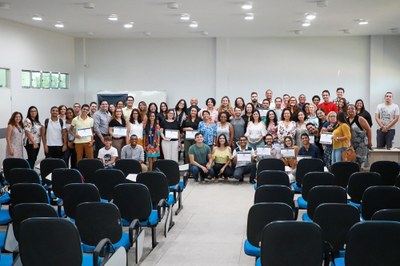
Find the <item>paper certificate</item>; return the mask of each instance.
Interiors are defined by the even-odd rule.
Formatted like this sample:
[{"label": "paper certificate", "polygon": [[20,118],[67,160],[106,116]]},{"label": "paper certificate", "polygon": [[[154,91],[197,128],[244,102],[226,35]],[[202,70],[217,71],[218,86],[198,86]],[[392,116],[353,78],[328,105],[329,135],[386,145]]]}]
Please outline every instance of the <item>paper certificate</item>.
[{"label": "paper certificate", "polygon": [[194,130],[192,131],[186,131],[185,137],[187,140],[191,140],[195,138],[195,136],[198,132],[198,130]]},{"label": "paper certificate", "polygon": [[315,142],[315,136],[314,135],[310,135],[309,138],[309,143],[314,144]]},{"label": "paper certificate", "polygon": [[321,134],[320,141],[321,144],[332,144],[332,133],[330,132],[325,132]]},{"label": "paper certificate", "polygon": [[265,147],[257,147],[257,156],[270,156],[271,154],[271,148]]},{"label": "paper certificate", "polygon": [[267,109],[258,109],[259,113],[260,111],[260,116],[263,117],[265,117],[267,113],[269,110]]},{"label": "paper certificate", "polygon": [[118,137],[125,136],[127,135],[127,131],[126,127],[114,127],[113,130],[113,135],[116,136],[120,136]]},{"label": "paper certificate", "polygon": [[178,139],[179,134],[179,130],[175,130],[167,129],[165,131],[165,137],[171,139]]},{"label": "paper certificate", "polygon": [[283,148],[282,150],[281,148],[281,153],[282,157],[287,158],[293,158],[295,157],[295,153],[294,148]]},{"label": "paper certificate", "polygon": [[251,152],[238,152],[237,155],[237,162],[244,163],[252,162],[251,161]]},{"label": "paper certificate", "polygon": [[87,137],[92,136],[92,129],[90,128],[85,128],[81,129],[78,129],[77,132],[80,137]]}]

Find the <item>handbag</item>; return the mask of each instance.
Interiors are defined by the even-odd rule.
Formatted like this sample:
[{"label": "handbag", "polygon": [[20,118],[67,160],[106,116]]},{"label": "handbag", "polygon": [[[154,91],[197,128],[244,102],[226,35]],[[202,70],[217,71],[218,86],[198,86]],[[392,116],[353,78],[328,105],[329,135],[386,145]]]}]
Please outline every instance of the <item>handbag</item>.
[{"label": "handbag", "polygon": [[357,160],[356,159],[356,153],[353,147],[349,147],[349,148],[343,151],[342,152],[342,161],[345,161],[349,162]]}]

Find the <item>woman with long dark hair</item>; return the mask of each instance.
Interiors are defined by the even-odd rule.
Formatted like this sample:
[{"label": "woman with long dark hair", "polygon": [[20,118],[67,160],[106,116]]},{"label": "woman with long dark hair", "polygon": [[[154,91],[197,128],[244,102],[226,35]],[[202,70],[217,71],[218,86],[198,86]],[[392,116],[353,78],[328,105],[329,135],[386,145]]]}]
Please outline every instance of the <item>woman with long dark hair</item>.
[{"label": "woman with long dark hair", "polygon": [[266,115],[266,130],[267,134],[271,134],[275,143],[276,142],[278,141],[278,133],[277,135],[278,128],[278,124],[277,117],[276,113],[272,110],[269,110]]},{"label": "woman with long dark hair", "polygon": [[366,119],[370,127],[372,127],[373,124],[372,119],[370,114],[365,108],[364,103],[362,99],[357,99],[355,103],[356,110],[357,114]]},{"label": "woman with long dark hair", "polygon": [[201,120],[198,116],[198,112],[196,107],[192,106],[189,110],[190,110],[189,114],[186,119],[183,123],[182,130],[185,134],[184,147],[184,157],[185,163],[189,163],[189,156],[188,152],[189,148],[191,145],[195,144],[195,140],[191,138],[186,138],[187,131],[191,131],[198,130],[198,127]]},{"label": "woman with long dark hair", "polygon": [[[112,138],[112,147],[116,148],[118,152],[118,157],[121,158],[121,151],[123,146],[129,143],[129,139],[128,132],[130,132],[130,128],[127,124],[125,118],[124,120],[122,109],[116,109],[109,123],[109,133]],[[120,133],[116,134],[117,131],[116,128],[119,128],[126,133],[124,135]],[[142,138],[141,137],[137,135],[138,139]]]},{"label": "woman with long dark hair", "polygon": [[77,167],[77,158],[75,149],[74,140],[75,139],[74,135],[70,133],[70,128],[72,120],[75,118],[75,114],[73,109],[71,108],[67,108],[66,113],[66,121],[65,119],[67,134],[67,148],[64,154],[63,159],[65,161],[67,166],[69,166],[69,162],[72,169]]},{"label": "woman with long dark hair", "polygon": [[140,111],[136,108],[134,108],[131,113],[129,121],[129,125],[127,125],[129,132],[129,139],[131,135],[136,135],[138,139],[137,144],[141,145],[143,148],[143,131],[144,127],[142,117],[140,114]]},{"label": "woman with long dark hair", "polygon": [[152,171],[153,164],[157,159],[160,155],[160,126],[158,125],[155,112],[149,112],[148,115],[148,122],[144,130],[144,143],[146,152],[146,156],[148,161],[149,167],[149,171]]},{"label": "woman with long dark hair", "polygon": [[32,169],[34,168],[37,158],[40,147],[42,131],[42,125],[39,120],[39,114],[37,108],[34,106],[29,106],[26,118],[24,121],[24,125],[25,137],[24,143],[28,158],[28,161]]},{"label": "woman with long dark hair", "polygon": [[24,133],[22,119],[23,121],[23,115],[19,112],[14,112],[11,116],[8,122],[8,125],[6,129],[6,158],[23,158],[23,139]]},{"label": "woman with long dark hair", "polygon": [[215,177],[215,181],[218,182],[218,177],[222,177],[225,179],[232,176],[233,175],[233,171],[231,167],[230,168],[230,163],[232,158],[231,147],[230,149],[229,144],[225,135],[221,134],[218,138],[217,140],[217,144],[214,148],[212,152],[212,156],[214,164],[213,167],[214,172],[216,176]]},{"label": "woman with long dark hair", "polygon": [[264,145],[263,140],[263,139],[266,134],[266,128],[264,123],[261,118],[260,114],[258,110],[254,110],[253,112],[252,119],[248,124],[246,130],[245,136],[247,137],[248,141],[248,146],[253,148],[254,149],[258,148],[256,147]]}]

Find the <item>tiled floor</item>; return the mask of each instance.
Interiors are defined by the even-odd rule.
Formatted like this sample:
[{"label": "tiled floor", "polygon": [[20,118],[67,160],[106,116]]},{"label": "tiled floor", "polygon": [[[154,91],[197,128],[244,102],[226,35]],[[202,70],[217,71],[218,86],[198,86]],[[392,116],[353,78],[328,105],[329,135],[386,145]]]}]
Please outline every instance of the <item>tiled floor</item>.
[{"label": "tiled floor", "polygon": [[[254,258],[245,255],[243,251],[243,244],[246,232],[247,213],[253,202],[254,191],[253,186],[248,183],[239,183],[235,181],[199,184],[190,180],[183,195],[183,201],[184,207],[178,216],[174,216],[175,225],[170,231],[166,239],[163,234],[164,220],[158,227],[157,234],[159,245],[151,251],[151,231],[146,228],[145,249],[140,265],[250,265],[254,265]],[[132,249],[129,253],[129,265],[134,265],[134,253]]]}]

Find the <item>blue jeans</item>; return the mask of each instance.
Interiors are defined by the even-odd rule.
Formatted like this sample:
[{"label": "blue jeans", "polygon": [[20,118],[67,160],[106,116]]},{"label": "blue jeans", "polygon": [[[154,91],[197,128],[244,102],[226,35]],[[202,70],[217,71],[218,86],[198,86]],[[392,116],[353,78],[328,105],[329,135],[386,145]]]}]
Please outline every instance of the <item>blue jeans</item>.
[{"label": "blue jeans", "polygon": [[[214,172],[212,166],[209,170],[208,173],[206,173],[200,168],[196,166],[191,164],[189,168],[189,172],[192,174],[193,178],[197,181],[200,173],[200,179],[201,181],[205,179],[203,178],[207,178],[207,176],[211,176],[212,177],[214,176]],[[205,164],[201,166],[206,166],[206,164]]]},{"label": "blue jeans", "polygon": [[342,151],[346,150],[348,148],[340,148],[338,149],[333,149],[332,152],[332,164],[334,164],[336,162],[341,162],[342,160]]},{"label": "blue jeans", "polygon": [[244,173],[245,174],[251,173],[250,174],[250,181],[255,179],[256,173],[256,165],[255,163],[251,163],[249,164],[244,166],[236,167],[234,170],[233,177],[238,180],[243,180]]}]

